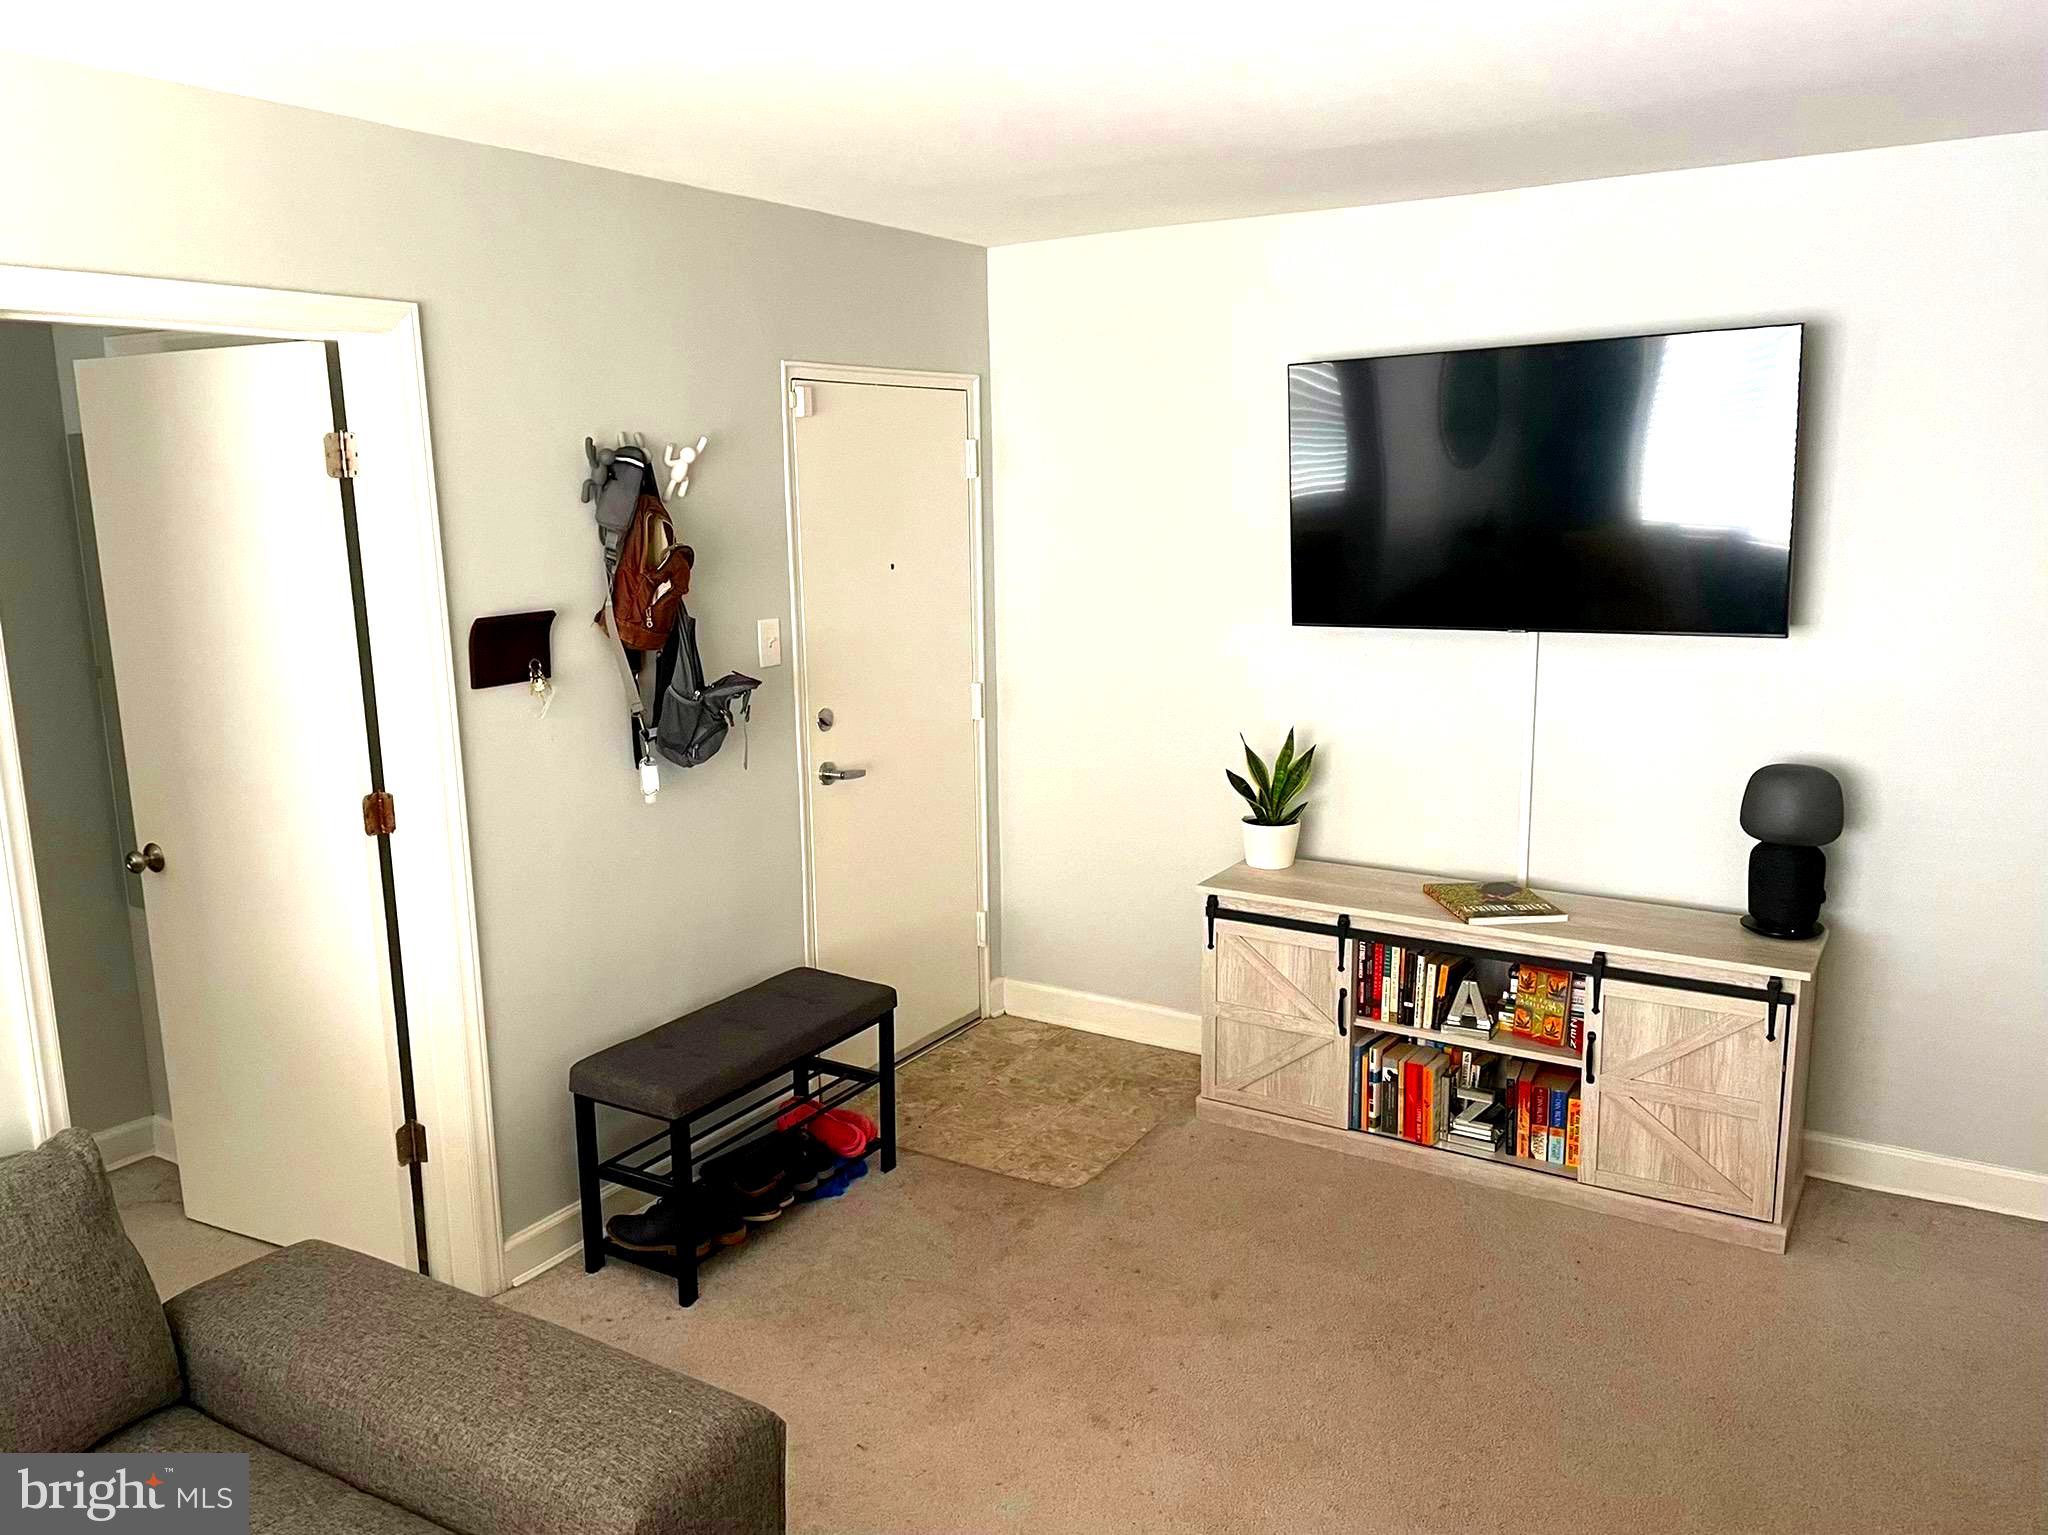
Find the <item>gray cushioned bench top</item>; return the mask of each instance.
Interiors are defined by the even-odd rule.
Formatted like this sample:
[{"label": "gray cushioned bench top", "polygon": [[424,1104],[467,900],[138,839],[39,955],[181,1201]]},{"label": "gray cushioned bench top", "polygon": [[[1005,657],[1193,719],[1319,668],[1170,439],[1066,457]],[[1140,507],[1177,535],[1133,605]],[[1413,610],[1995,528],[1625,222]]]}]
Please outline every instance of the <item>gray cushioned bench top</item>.
[{"label": "gray cushioned bench top", "polygon": [[664,1120],[683,1119],[876,1022],[896,1007],[897,995],[892,987],[809,968],[793,969],[587,1057],[570,1068],[570,1087],[573,1094]]}]

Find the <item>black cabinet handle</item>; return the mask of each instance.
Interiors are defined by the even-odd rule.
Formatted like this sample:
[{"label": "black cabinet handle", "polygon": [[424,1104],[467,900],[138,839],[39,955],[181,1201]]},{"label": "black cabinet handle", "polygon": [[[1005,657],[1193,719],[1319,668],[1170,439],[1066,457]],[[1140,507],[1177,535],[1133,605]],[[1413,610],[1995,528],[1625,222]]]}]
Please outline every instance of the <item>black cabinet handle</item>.
[{"label": "black cabinet handle", "polygon": [[1584,1080],[1587,1085],[1592,1085],[1596,1082],[1595,1071],[1595,1057],[1597,1042],[1597,1033],[1589,1030],[1586,1037],[1584,1065]]}]

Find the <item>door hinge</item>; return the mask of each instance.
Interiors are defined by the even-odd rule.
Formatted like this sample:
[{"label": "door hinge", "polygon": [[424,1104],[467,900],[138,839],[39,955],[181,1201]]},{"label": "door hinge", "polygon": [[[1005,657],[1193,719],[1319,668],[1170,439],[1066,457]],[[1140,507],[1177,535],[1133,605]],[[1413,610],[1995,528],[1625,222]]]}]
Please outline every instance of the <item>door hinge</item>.
[{"label": "door hinge", "polygon": [[984,716],[984,684],[978,682],[970,684],[970,720],[977,722],[983,721]]},{"label": "door hinge", "polygon": [[404,1167],[426,1164],[429,1159],[426,1126],[416,1121],[409,1121],[396,1129],[396,1148],[398,1165]]},{"label": "door hinge", "polygon": [[964,444],[964,473],[966,478],[971,480],[980,478],[980,460],[978,439],[967,438]]},{"label": "door hinge", "polygon": [[389,792],[377,791],[363,797],[362,808],[364,831],[366,836],[388,836],[396,831],[395,799]]},{"label": "door hinge", "polygon": [[811,386],[799,383],[791,385],[790,396],[790,412],[793,418],[804,418],[813,414],[813,399]]},{"label": "door hinge", "polygon": [[976,914],[976,936],[978,949],[988,947],[987,914],[986,910],[978,910]]},{"label": "door hinge", "polygon": [[351,480],[359,475],[359,441],[352,432],[330,432],[323,436],[326,470],[330,479]]}]

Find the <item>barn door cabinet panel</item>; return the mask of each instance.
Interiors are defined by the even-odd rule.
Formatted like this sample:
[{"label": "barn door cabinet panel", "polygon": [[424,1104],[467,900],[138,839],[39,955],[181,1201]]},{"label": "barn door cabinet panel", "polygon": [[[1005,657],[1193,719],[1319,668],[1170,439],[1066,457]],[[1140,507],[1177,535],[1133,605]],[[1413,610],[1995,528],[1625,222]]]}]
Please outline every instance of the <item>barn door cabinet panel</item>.
[{"label": "barn door cabinet panel", "polygon": [[1203,1089],[1207,1096],[1333,1127],[1345,1124],[1348,1083],[1347,1031],[1343,1017],[1345,1002],[1334,937],[1233,923],[1218,923],[1213,948],[1204,950]]},{"label": "barn door cabinet panel", "polygon": [[1593,1185],[1763,1220],[1775,1214],[1781,1099],[1787,1030],[1768,1027],[1763,1003],[1613,981],[1603,988],[1602,1010],[1589,1021],[1591,1071],[1582,1091],[1581,1179]]},{"label": "barn door cabinet panel", "polygon": [[[1770,1251],[1783,1251],[1799,1201],[1806,1073],[1816,1016],[1817,968],[1825,940],[1775,942],[1744,931],[1733,914],[1591,896],[1560,897],[1570,921],[1540,928],[1473,928],[1457,923],[1420,893],[1425,875],[1304,861],[1285,871],[1257,871],[1240,864],[1204,883],[1202,1119]],[[1350,1019],[1348,970],[1360,947],[1377,940],[1427,952],[1434,945],[1568,967],[1599,982],[1581,1059],[1579,1160],[1575,1174],[1533,1170],[1513,1158],[1354,1130],[1352,1056],[1382,1025]]]}]

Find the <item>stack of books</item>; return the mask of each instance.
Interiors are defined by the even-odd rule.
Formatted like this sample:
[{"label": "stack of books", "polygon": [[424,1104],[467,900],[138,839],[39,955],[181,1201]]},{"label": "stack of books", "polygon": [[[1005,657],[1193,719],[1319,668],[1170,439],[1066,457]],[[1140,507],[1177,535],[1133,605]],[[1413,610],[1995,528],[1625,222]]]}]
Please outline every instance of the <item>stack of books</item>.
[{"label": "stack of books", "polygon": [[1480,989],[1475,964],[1469,957],[1383,942],[1361,943],[1357,947],[1354,974],[1353,1017],[1359,1022],[1433,1030],[1480,1039],[1491,1038],[1496,1025]]},{"label": "stack of books", "polygon": [[1581,1079],[1575,1069],[1382,1033],[1366,1043],[1360,1075],[1359,1125],[1365,1130],[1428,1145],[1453,1144],[1498,1152],[1570,1171],[1577,1169]]},{"label": "stack of books", "polygon": [[1432,1044],[1383,1033],[1367,1044],[1360,1079],[1360,1123],[1363,1128],[1434,1146],[1447,1134],[1454,1115],[1454,1053]]},{"label": "stack of books", "polygon": [[1577,1168],[1580,1113],[1580,1076],[1575,1069],[1513,1059],[1505,1064],[1501,1089],[1505,1133],[1499,1148],[1521,1159],[1547,1163],[1569,1171]]}]

